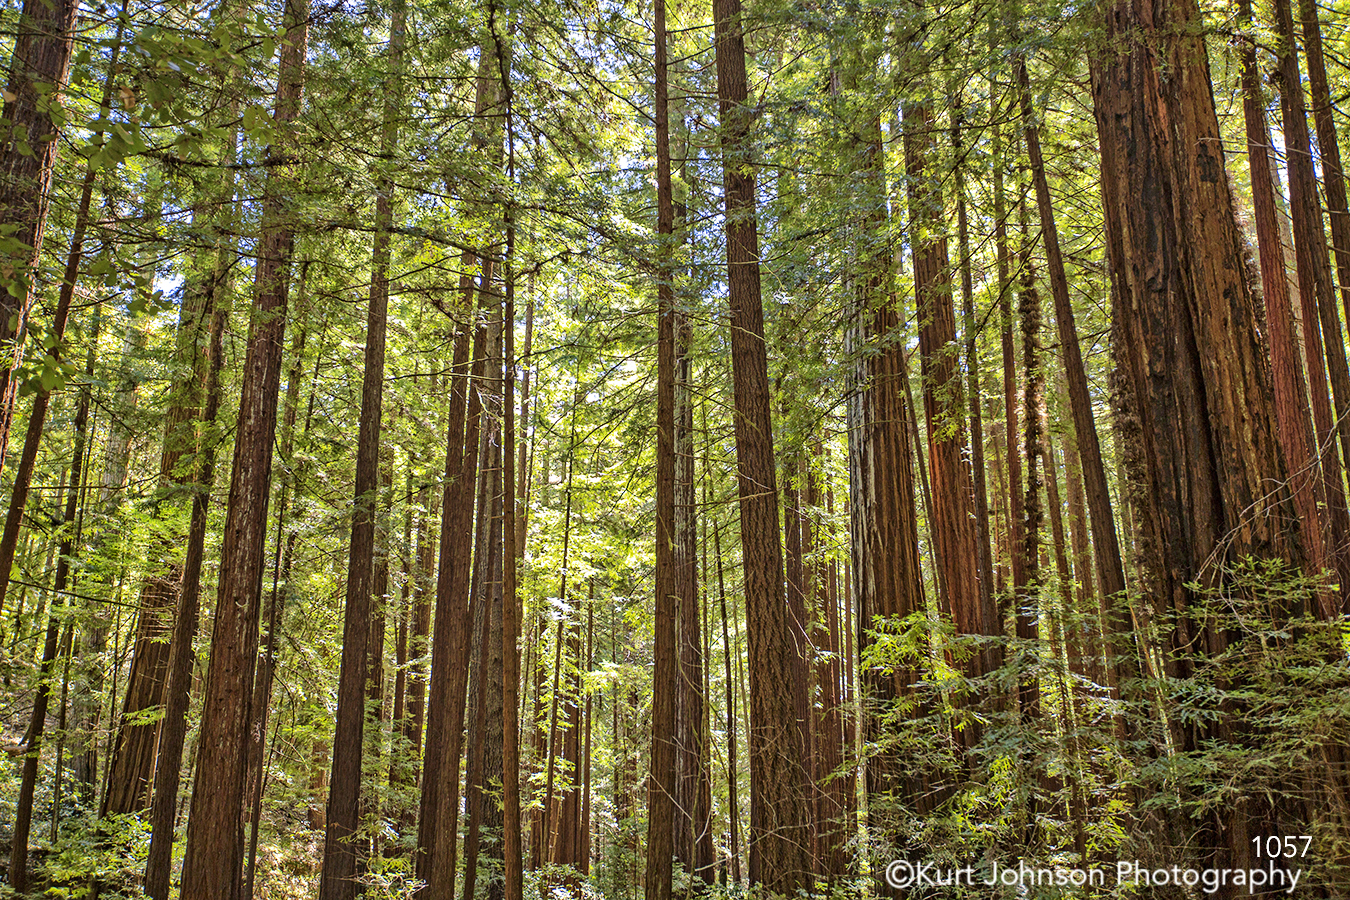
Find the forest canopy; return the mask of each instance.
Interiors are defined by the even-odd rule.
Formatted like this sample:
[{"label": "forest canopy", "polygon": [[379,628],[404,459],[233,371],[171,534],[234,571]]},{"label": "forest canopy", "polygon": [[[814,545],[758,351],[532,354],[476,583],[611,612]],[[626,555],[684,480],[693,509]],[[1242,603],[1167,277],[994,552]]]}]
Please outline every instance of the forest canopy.
[{"label": "forest canopy", "polygon": [[442,0],[5,0],[0,21],[7,71],[0,99],[0,822],[0,897],[356,898],[993,897],[1340,896],[1350,882],[1350,360],[1350,208],[1339,146],[1350,130],[1350,9],[1340,0],[1029,2]]}]

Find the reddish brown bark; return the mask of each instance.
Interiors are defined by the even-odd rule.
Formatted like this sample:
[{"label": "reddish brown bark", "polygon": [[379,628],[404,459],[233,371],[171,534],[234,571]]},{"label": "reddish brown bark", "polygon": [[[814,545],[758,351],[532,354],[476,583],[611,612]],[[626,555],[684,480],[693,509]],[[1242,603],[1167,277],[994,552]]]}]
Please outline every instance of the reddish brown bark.
[{"label": "reddish brown bark", "polygon": [[[368,662],[379,493],[380,447],[384,385],[386,324],[389,295],[390,233],[393,217],[393,185],[387,174],[376,178],[375,217],[362,392],[344,610],[344,626],[323,863],[319,893],[320,900],[347,900],[356,896],[357,847],[355,837],[359,814]],[[380,157],[390,159],[397,149],[405,27],[405,3],[397,0],[390,7],[390,34]]]},{"label": "reddish brown bark", "polygon": [[[255,274],[254,310],[243,371],[231,486],[220,561],[220,583],[204,699],[199,748],[181,887],[183,900],[203,900],[236,895],[240,889],[246,738],[258,639],[259,601],[264,565],[264,548],[284,332],[294,236],[291,217],[286,214],[288,170],[281,165],[269,167],[262,212],[263,228]],[[283,133],[299,113],[308,33],[308,0],[288,0],[279,70],[274,122]],[[271,150],[274,160],[281,148]]]},{"label": "reddish brown bark", "polygon": [[[1266,329],[1280,442],[1293,479],[1291,489],[1310,563],[1317,572],[1327,562],[1322,540],[1319,501],[1324,499],[1306,398],[1306,389],[1296,339],[1296,328],[1289,293],[1270,155],[1270,144],[1254,44],[1242,43],[1240,50],[1241,78],[1253,206],[1261,271]],[[1251,21],[1250,0],[1239,0],[1239,14],[1249,25]],[[1334,455],[1324,461],[1334,469]],[[1324,402],[1326,397],[1324,385],[1321,391]]]},{"label": "reddish brown bark", "polygon": [[[25,0],[18,22],[3,111],[0,115],[0,252],[6,262],[0,273],[5,288],[14,285],[15,290],[0,290],[0,466],[4,461],[13,419],[17,385],[12,375],[20,359],[24,322],[35,297],[34,282],[47,216],[53,175],[59,143],[51,110],[60,105],[71,59],[78,0]],[[8,563],[0,571],[9,573]]]},{"label": "reddish brown bark", "polygon": [[714,0],[713,7],[723,172],[738,486],[749,650],[751,787],[750,881],[774,893],[790,894],[809,885],[806,766],[797,729],[791,683],[793,645],[790,616],[783,601],[784,579],[761,290],[754,176],[744,39],[739,0]]},{"label": "reddish brown bark", "polygon": [[1040,141],[1040,131],[1032,105],[1029,79],[1024,58],[1019,55],[1015,61],[1026,145],[1035,192],[1060,344],[1081,471],[1091,522],[1093,542],[1102,594],[1107,598],[1119,598],[1126,587],[1119,544],[1073,308],[1068,291],[1068,284]]},{"label": "reddish brown bark", "polygon": [[675,564],[675,381],[676,375],[674,267],[672,261],[675,216],[670,153],[666,11],[665,0],[654,0],[655,141],[658,239],[663,241],[657,275],[658,325],[656,453],[655,574],[651,768],[648,784],[648,817],[645,895],[650,900],[670,900],[675,842],[674,822],[677,773],[676,725],[678,686],[678,660],[676,624],[678,605]]},{"label": "reddish brown bark", "polygon": [[[946,237],[942,225],[942,195],[929,163],[933,148],[931,111],[925,103],[908,103],[905,108],[902,140],[908,179],[907,192],[910,216],[917,233],[924,236],[914,246],[916,313],[920,326],[919,339],[933,503],[930,513],[942,609],[949,610],[959,633],[978,635],[993,633],[993,623],[986,622],[987,611],[982,601],[978,568],[979,555],[974,524],[974,484],[967,456],[964,393],[957,364],[958,352]],[[977,729],[971,727],[962,731],[963,741],[977,740]],[[970,663],[975,674],[981,666],[977,656]]]},{"label": "reddish brown bark", "polygon": [[[1280,37],[1278,60],[1281,85],[1280,95],[1290,193],[1290,211],[1295,241],[1295,259],[1301,307],[1308,394],[1311,399],[1317,447],[1324,448],[1319,461],[1323,480],[1320,534],[1306,528],[1303,539],[1310,566],[1320,571],[1324,564],[1334,568],[1341,585],[1350,585],[1350,559],[1347,555],[1346,539],[1350,529],[1342,478],[1335,452],[1336,438],[1339,434],[1344,465],[1350,471],[1350,374],[1334,292],[1312,154],[1289,0],[1274,0],[1276,34]],[[1323,618],[1335,618],[1340,607],[1327,592],[1320,599]],[[1335,412],[1328,400],[1328,375]],[[1299,474],[1304,470],[1291,467],[1291,473]]]},{"label": "reddish brown bark", "polygon": [[[1194,599],[1187,584],[1220,584],[1223,561],[1251,556],[1300,564],[1301,549],[1283,525],[1291,515],[1286,473],[1276,434],[1269,369],[1257,334],[1257,309],[1249,285],[1223,156],[1198,8],[1189,0],[1144,7],[1119,0],[1105,8],[1109,53],[1093,65],[1093,93],[1102,157],[1105,228],[1113,287],[1113,347],[1118,363],[1118,420],[1135,455],[1134,505],[1146,589],[1157,606],[1179,611],[1164,660],[1169,677],[1187,677],[1194,653],[1217,654],[1227,646],[1227,636],[1187,616]],[[1244,812],[1203,821],[1196,840],[1211,856],[1208,865],[1245,868],[1252,858],[1248,837],[1271,827],[1262,801],[1250,797]],[[1177,727],[1173,738],[1185,751],[1206,738],[1202,727]]]}]

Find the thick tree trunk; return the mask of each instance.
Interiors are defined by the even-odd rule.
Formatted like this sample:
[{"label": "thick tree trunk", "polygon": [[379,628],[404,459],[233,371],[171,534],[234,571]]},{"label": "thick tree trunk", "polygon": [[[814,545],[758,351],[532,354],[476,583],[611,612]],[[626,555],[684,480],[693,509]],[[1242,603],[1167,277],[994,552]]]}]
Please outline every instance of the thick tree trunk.
[{"label": "thick tree trunk", "polygon": [[[1220,585],[1223,562],[1253,556],[1301,564],[1302,550],[1284,525],[1293,513],[1273,416],[1270,373],[1257,332],[1257,308],[1248,283],[1241,235],[1235,220],[1197,7],[1189,0],[1144,7],[1117,0],[1106,8],[1108,54],[1092,67],[1093,92],[1102,156],[1105,227],[1114,293],[1113,347],[1118,361],[1118,421],[1136,454],[1135,506],[1146,588],[1156,606],[1181,612],[1167,641],[1166,667],[1169,677],[1187,677],[1193,653],[1222,653],[1228,638],[1186,615],[1195,601],[1187,584]],[[1248,867],[1251,863],[1250,835],[1267,833],[1271,825],[1257,798],[1250,798],[1243,812],[1204,822],[1196,840],[1216,867]],[[1173,732],[1181,750],[1193,750],[1205,736],[1200,728],[1177,728]]]},{"label": "thick tree trunk", "polygon": [[[49,110],[60,103],[71,59],[79,0],[25,0],[18,22],[0,126],[0,232],[6,232],[0,255],[19,264],[4,271],[5,290],[0,290],[0,465],[3,465],[14,415],[17,387],[13,375],[20,359],[24,322],[36,295],[34,282],[45,228],[58,146],[58,129]],[[108,71],[115,70],[115,55]],[[8,563],[0,571],[8,574]]]},{"label": "thick tree trunk", "polygon": [[784,579],[762,303],[745,47],[739,0],[714,0],[713,9],[724,189],[737,469],[749,649],[751,792],[750,881],[773,893],[791,894],[809,884],[806,765],[798,731],[794,726],[796,712],[791,689],[792,651],[790,615],[783,602]]}]

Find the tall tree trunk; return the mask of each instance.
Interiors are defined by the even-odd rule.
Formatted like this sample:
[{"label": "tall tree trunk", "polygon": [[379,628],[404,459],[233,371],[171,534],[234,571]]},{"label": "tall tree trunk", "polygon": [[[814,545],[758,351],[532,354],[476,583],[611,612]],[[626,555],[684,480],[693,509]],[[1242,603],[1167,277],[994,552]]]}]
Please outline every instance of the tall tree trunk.
[{"label": "tall tree trunk", "polygon": [[[505,412],[503,457],[506,492],[503,514],[502,656],[503,780],[502,788],[504,900],[523,900],[523,875],[520,782],[520,741],[519,692],[520,670],[519,639],[520,610],[517,592],[517,560],[524,557],[524,514],[518,514],[517,504],[524,499],[524,484],[517,485],[515,468],[516,425],[514,403],[516,367],[514,336],[515,324],[513,255],[515,240],[514,218],[508,206],[507,225],[507,249],[504,268],[505,292],[504,304]],[[512,118],[512,95],[508,84],[506,94],[508,122],[508,174],[514,178],[514,130]],[[526,367],[522,385],[521,424],[525,427],[528,397],[528,371]],[[528,358],[533,322],[533,302],[527,310],[525,351]],[[522,452],[520,463],[523,474],[524,460]]]},{"label": "tall tree trunk", "polygon": [[[983,604],[978,569],[979,555],[974,524],[974,483],[967,455],[963,390],[957,364],[959,357],[951,289],[947,243],[942,223],[942,197],[931,159],[933,148],[931,109],[925,101],[905,104],[902,131],[910,217],[917,234],[924,235],[913,247],[916,315],[920,325],[919,340],[934,508],[930,511],[941,607],[949,611],[960,634],[994,634],[994,623],[985,621],[994,611]],[[978,739],[978,730],[973,724],[960,732],[968,746]],[[979,674],[980,663],[975,657],[970,674]]]},{"label": "tall tree trunk", "polygon": [[[391,177],[382,171],[376,178],[375,229],[368,308],[362,396],[345,602],[343,640],[323,863],[319,894],[320,900],[349,900],[356,896],[357,851],[355,837],[359,817],[370,617],[379,495],[380,443],[385,361],[385,336],[389,294],[390,230],[393,219],[393,189]],[[406,7],[403,0],[395,0],[390,9],[390,33],[380,153],[383,160],[393,159],[398,141]]]},{"label": "tall tree trunk", "polygon": [[784,579],[760,279],[759,253],[744,37],[739,0],[714,0],[713,8],[723,170],[737,470],[747,621],[749,634],[751,794],[750,881],[773,893],[793,893],[809,884],[806,767],[799,735],[793,725],[796,713],[791,690],[792,649],[790,616],[783,602]]},{"label": "tall tree trunk", "polygon": [[[924,609],[914,469],[914,422],[908,403],[908,379],[900,319],[891,295],[889,254],[884,237],[887,221],[884,158],[880,120],[874,116],[868,121],[855,175],[867,219],[861,248],[862,268],[851,296],[848,354],[853,361],[848,416],[849,515],[851,520],[852,592],[858,599],[860,645],[864,651],[873,644],[876,619],[903,619]],[[898,666],[891,671],[870,667],[862,676],[867,709],[864,726],[868,741],[880,739],[884,720],[897,702],[906,702],[920,676],[915,670]],[[920,793],[917,773],[908,772],[895,751],[884,749],[867,762],[867,793],[876,799],[891,793],[904,800]]]},{"label": "tall tree trunk", "polygon": [[[0,124],[0,234],[13,227],[15,232],[0,239],[0,256],[5,259],[0,275],[5,282],[17,277],[17,290],[0,290],[0,411],[0,469],[5,462],[18,385],[12,378],[21,356],[24,321],[35,296],[34,285],[58,144],[56,130],[47,105],[58,106],[69,62],[77,0],[26,0],[20,19],[9,83]],[[94,189],[100,170],[91,163],[85,167],[63,275],[49,335],[53,342],[50,354],[57,361],[61,355],[61,344],[83,259]],[[26,450],[11,486],[10,506],[0,538],[0,612],[4,605],[36,458]],[[110,108],[115,74],[122,44],[123,24],[119,21],[102,90],[99,114],[105,119]],[[27,432],[41,435],[51,392],[43,389],[35,395]],[[99,148],[105,140],[101,126],[91,134],[90,147]],[[21,261],[16,276],[13,261]]]},{"label": "tall tree trunk", "polygon": [[[985,634],[992,634],[997,615],[993,589],[993,572],[984,447],[983,400],[974,310],[972,265],[967,208],[962,132],[966,125],[959,92],[953,104],[951,139],[954,158],[954,190],[956,194],[959,262],[961,280],[962,330],[967,378],[966,395],[970,423],[971,463],[974,486],[976,544],[978,553],[977,568],[980,580],[980,600],[986,626]],[[982,654],[982,668],[987,672],[995,667],[996,656],[991,648]]]},{"label": "tall tree trunk", "polygon": [[1328,208],[1336,268],[1346,318],[1350,321],[1350,209],[1348,205],[1345,180],[1328,81],[1316,0],[1298,0],[1313,114]]},{"label": "tall tree trunk", "polygon": [[[1020,53],[1014,60],[1015,74],[1018,80],[1023,129],[1044,243],[1058,335],[1062,352],[1074,432],[1090,518],[1097,569],[1103,601],[1110,608],[1123,601],[1125,586],[1123,564],[1079,339],[1040,142],[1040,132],[1032,104],[1025,58]],[[1118,677],[1112,672],[1112,695],[1118,700]],[[1118,732],[1124,727],[1124,717],[1117,719]]]},{"label": "tall tree trunk", "polygon": [[[263,230],[256,269],[254,309],[242,379],[232,478],[220,563],[220,581],[200,733],[196,782],[192,800],[182,878],[182,900],[237,896],[240,888],[246,737],[258,639],[259,598],[263,573],[269,489],[294,232],[291,218],[286,214],[288,167],[269,167],[262,212]],[[308,0],[287,0],[274,121],[283,134],[298,115],[302,92],[309,19]],[[268,152],[279,163],[280,146]]]},{"label": "tall tree trunk", "polygon": [[193,645],[198,629],[201,583],[210,498],[215,478],[216,446],[219,438],[214,429],[222,394],[223,338],[230,307],[222,301],[213,306],[207,349],[208,362],[203,417],[204,434],[197,452],[201,455],[197,486],[193,496],[178,612],[175,623],[165,690],[165,713],[161,724],[151,812],[151,841],[147,858],[144,889],[153,900],[167,900],[169,893],[173,844],[188,714],[196,656]]},{"label": "tall tree trunk", "polygon": [[[17,389],[14,373],[20,359],[25,320],[36,295],[35,284],[59,142],[58,129],[50,110],[60,106],[71,58],[79,0],[25,0],[18,22],[0,125],[0,231],[6,232],[2,255],[10,261],[2,272],[5,290],[0,290],[0,465],[3,465],[13,420]],[[115,69],[116,53],[107,71]],[[0,572],[8,575],[8,560]]]},{"label": "tall tree trunk", "polygon": [[[42,741],[58,647],[58,639],[61,621],[57,606],[67,589],[74,552],[75,529],[74,523],[83,481],[90,397],[90,378],[86,373],[86,380],[81,389],[75,418],[70,479],[62,521],[64,527],[53,586],[53,596],[40,667],[38,689],[28,727],[23,740],[23,764],[14,821],[8,877],[10,886],[21,895],[28,890],[28,845]],[[97,320],[90,339],[97,344]],[[30,422],[29,431],[31,436],[34,425]],[[55,777],[60,778],[59,765]]]},{"label": "tall tree trunk", "polygon": [[[1043,580],[1040,563],[1043,516],[1041,503],[1042,483],[1039,465],[1042,455],[1042,419],[1044,376],[1040,361],[1041,301],[1034,279],[1027,233],[1026,208],[1023,202],[1020,206],[1023,244],[1020,252],[1019,267],[1022,273],[1019,295],[1019,312],[1022,337],[1024,383],[1023,400],[1025,484],[1022,581],[1014,581],[1016,609],[1016,635],[1025,644],[1035,645],[1039,641],[1040,595]],[[1030,727],[1030,721],[1040,716],[1040,681],[1034,673],[1023,671],[1019,677],[1019,704],[1026,727]],[[1033,658],[1039,650],[1027,647],[1023,659]],[[1034,806],[1029,813],[1034,817]]]},{"label": "tall tree trunk", "polygon": [[[1286,472],[1269,409],[1273,390],[1257,329],[1257,307],[1249,286],[1222,150],[1198,8],[1189,0],[1147,7],[1115,0],[1106,8],[1108,54],[1092,64],[1092,83],[1102,158],[1105,227],[1114,293],[1113,347],[1118,363],[1118,422],[1137,454],[1134,501],[1147,590],[1156,606],[1181,612],[1167,641],[1167,676],[1188,677],[1194,653],[1220,654],[1229,637],[1188,615],[1195,600],[1188,585],[1219,586],[1223,561],[1252,556],[1301,564],[1302,551],[1283,525],[1291,515]],[[1196,841],[1214,867],[1247,867],[1252,863],[1249,836],[1270,832],[1269,811],[1258,797],[1250,797],[1238,813],[1202,822]],[[1173,734],[1182,752],[1198,747],[1207,728],[1176,726]]]},{"label": "tall tree trunk", "polygon": [[[265,777],[264,748],[270,712],[272,689],[277,664],[279,633],[282,616],[291,593],[290,572],[298,533],[293,523],[284,539],[282,535],[292,496],[298,482],[292,453],[305,346],[307,305],[305,299],[310,262],[306,261],[302,263],[298,289],[295,334],[292,343],[292,364],[287,376],[287,385],[282,414],[282,430],[278,448],[284,465],[282,482],[277,504],[277,524],[273,566],[273,579],[268,602],[267,620],[262,642],[250,713],[253,718],[249,731],[249,753],[246,762],[246,801],[249,811],[249,833],[241,900],[252,900],[256,868],[257,843],[260,825]],[[304,429],[307,434],[311,419],[307,416]]]},{"label": "tall tree trunk", "polygon": [[[1279,229],[1269,137],[1254,44],[1245,41],[1239,46],[1248,160],[1262,281],[1267,343],[1269,348],[1278,434],[1292,479],[1291,490],[1310,564],[1315,576],[1326,563],[1321,526],[1325,498],[1308,411],[1307,391],[1296,341],[1296,330],[1286,277],[1286,265]],[[1251,0],[1239,0],[1239,15],[1244,25],[1251,26]],[[1336,460],[1333,454],[1322,462],[1334,472]],[[1326,399],[1325,385],[1321,385],[1322,399]]]},{"label": "tall tree trunk", "polygon": [[657,274],[658,322],[655,553],[655,594],[652,707],[652,743],[648,795],[645,896],[649,900],[670,900],[672,893],[672,869],[675,850],[675,798],[677,790],[677,754],[676,737],[679,666],[676,623],[678,610],[677,577],[675,566],[675,440],[676,320],[673,255],[675,214],[670,153],[666,12],[666,0],[654,0],[655,137],[658,240],[662,241]]},{"label": "tall tree trunk", "polygon": [[[1320,463],[1323,480],[1323,510],[1321,534],[1310,528],[1302,537],[1310,566],[1319,571],[1324,564],[1335,569],[1341,585],[1350,586],[1350,556],[1345,545],[1350,526],[1342,477],[1334,449],[1339,434],[1345,470],[1350,471],[1350,368],[1347,363],[1344,338],[1338,315],[1313,162],[1289,0],[1274,0],[1275,25],[1279,41],[1280,94],[1290,193],[1291,212],[1308,381],[1317,446],[1324,448]],[[1320,598],[1322,616],[1328,620],[1339,615],[1340,605],[1325,591]],[[1328,400],[1328,373],[1335,406],[1334,414]]]},{"label": "tall tree trunk", "polygon": [[[482,323],[475,325],[473,269],[482,264],[477,304],[486,310],[492,291],[494,260],[466,253],[461,261],[460,293],[464,322],[456,338],[453,356],[450,421],[447,437],[446,478],[442,499],[441,552],[438,560],[436,614],[421,796],[416,873],[427,885],[429,900],[453,900],[460,784],[459,774],[471,634],[466,617],[473,535],[472,518],[478,466],[477,451],[482,401],[478,388],[485,371],[486,326]],[[491,160],[500,160],[500,150],[488,149],[494,132],[484,121],[499,102],[495,71],[499,63],[491,48],[481,47],[476,85],[474,142]],[[473,348],[469,357],[470,334]]]}]

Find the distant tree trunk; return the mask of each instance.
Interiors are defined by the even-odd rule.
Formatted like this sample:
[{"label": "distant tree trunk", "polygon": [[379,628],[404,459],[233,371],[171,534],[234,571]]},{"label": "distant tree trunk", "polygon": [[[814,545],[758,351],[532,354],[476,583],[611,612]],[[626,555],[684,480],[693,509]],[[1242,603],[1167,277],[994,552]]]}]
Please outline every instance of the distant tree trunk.
[{"label": "distant tree trunk", "polygon": [[728,792],[728,810],[731,865],[733,882],[738,885],[742,883],[741,862],[741,845],[737,753],[737,723],[736,682],[732,674],[732,662],[733,646],[728,635],[728,618],[720,538],[720,523],[716,523],[713,530],[714,556],[716,560],[718,593],[721,617],[726,692]]},{"label": "distant tree trunk", "polygon": [[[375,558],[376,521],[379,515],[379,468],[385,361],[385,337],[389,292],[390,230],[393,218],[393,185],[389,174],[381,172],[376,179],[374,238],[366,333],[365,357],[346,588],[342,651],[322,873],[319,894],[320,900],[349,900],[356,896],[357,848],[355,838],[359,820],[370,619]],[[380,155],[387,161],[397,152],[404,42],[406,33],[404,0],[396,0],[390,7],[390,32]]]},{"label": "distant tree trunk", "polygon": [[[5,236],[0,255],[19,264],[3,273],[6,290],[0,290],[0,465],[3,465],[13,420],[17,386],[13,376],[20,358],[24,322],[36,294],[34,282],[47,216],[54,169],[59,145],[57,128],[50,111],[62,99],[71,58],[79,0],[25,0],[18,22],[0,126],[0,230],[14,229]],[[116,50],[108,71],[116,68]],[[7,564],[0,571],[9,574]]]},{"label": "distant tree trunk", "polygon": [[[852,362],[848,439],[849,493],[853,594],[858,598],[859,640],[864,651],[875,641],[874,622],[879,618],[900,620],[924,609],[916,504],[912,410],[907,405],[908,381],[899,315],[891,296],[889,252],[884,237],[887,221],[884,161],[880,120],[874,117],[867,123],[855,173],[867,223],[859,253],[862,263],[851,298],[848,353]],[[867,708],[864,727],[869,742],[882,736],[882,721],[896,703],[907,699],[919,677],[916,671],[898,665],[890,672],[871,667],[862,674]],[[866,770],[868,796],[894,795],[904,800],[920,793],[917,773],[907,771],[896,752],[886,749],[870,758]]]},{"label": "distant tree trunk", "polygon": [[[83,800],[91,806],[97,796],[99,722],[103,715],[104,659],[112,610],[110,604],[96,604],[89,606],[90,623],[80,644],[81,664],[81,684],[77,687],[74,706],[77,748],[73,767]],[[90,543],[90,557],[103,552],[107,542],[114,537],[114,526],[123,503],[130,457],[131,428],[126,419],[114,419],[109,428],[104,450],[104,467],[101,475],[98,504],[100,518],[106,525],[96,530]],[[131,367],[145,346],[146,334],[139,323],[133,322],[127,325],[121,363],[129,371],[118,386],[113,407],[119,410],[135,410],[139,377]]]},{"label": "distant tree trunk", "polygon": [[[1006,205],[1002,130],[995,126],[993,140],[994,235],[996,250],[1001,326],[1001,345],[1005,423],[1003,441],[1008,479],[1004,494],[1007,499],[1007,549],[1010,579],[1013,585],[1025,584],[1024,529],[1022,479],[1022,457],[1017,451],[1019,440],[1016,361],[1010,255],[1007,233],[1007,219],[1009,212]],[[1007,610],[1003,608],[1001,612],[999,633],[1003,633]]]},{"label": "distant tree trunk", "polygon": [[[1322,535],[1311,530],[1302,537],[1310,566],[1319,571],[1324,564],[1336,570],[1340,585],[1350,587],[1350,556],[1345,545],[1350,526],[1342,477],[1334,449],[1339,434],[1344,465],[1350,472],[1350,368],[1347,363],[1344,336],[1337,311],[1309,134],[1289,0],[1274,0],[1275,24],[1279,42],[1280,95],[1288,171],[1291,213],[1308,378],[1317,446],[1326,448],[1319,462],[1323,476]],[[1339,615],[1340,607],[1328,593],[1321,594],[1321,615],[1328,620]],[[1328,400],[1328,373],[1335,406],[1334,415]]]},{"label": "distant tree trunk", "polygon": [[[1023,400],[1025,483],[1022,580],[1014,582],[1016,604],[1016,634],[1021,641],[1031,643],[1039,641],[1040,595],[1043,577],[1040,568],[1042,513],[1041,499],[1042,483],[1039,465],[1042,454],[1042,417],[1044,376],[1040,360],[1041,302],[1034,280],[1027,232],[1026,211],[1024,203],[1021,207],[1023,244],[1019,261],[1022,274],[1019,295],[1019,310],[1022,338],[1024,383]],[[1037,676],[1024,670],[1019,677],[1019,703],[1024,723],[1040,716],[1040,686]]]},{"label": "distant tree trunk", "polygon": [[678,678],[676,814],[679,822],[676,857],[689,873],[710,887],[715,880],[711,819],[709,753],[705,739],[706,699],[704,692],[705,670],[696,559],[697,514],[694,481],[693,420],[693,386],[691,382],[691,331],[688,316],[677,311],[675,322],[675,409],[674,562],[676,577],[678,652],[680,673]]},{"label": "distant tree trunk", "polygon": [[[28,845],[42,740],[50,697],[51,685],[57,654],[61,617],[58,613],[58,605],[68,586],[75,544],[74,523],[83,481],[90,397],[89,381],[87,376],[81,390],[73,425],[74,435],[70,479],[62,521],[64,527],[53,586],[53,596],[40,667],[38,689],[28,727],[23,740],[23,763],[18,800],[16,804],[8,877],[10,886],[21,895],[28,890]],[[97,324],[90,339],[97,343]],[[59,765],[55,777],[60,778]],[[30,421],[30,436],[34,427]]]},{"label": "distant tree trunk", "polygon": [[[920,326],[919,341],[934,505],[930,513],[942,609],[949,611],[960,634],[994,634],[994,625],[985,618],[993,612],[982,603],[978,565],[979,559],[974,522],[974,484],[967,455],[963,390],[957,364],[959,357],[952,300],[947,243],[943,226],[940,183],[932,170],[932,113],[926,102],[906,103],[902,131],[910,217],[918,234],[925,236],[913,247],[916,312]],[[978,730],[972,722],[960,735],[969,746],[977,739]],[[979,658],[974,658],[971,675],[980,673]]]},{"label": "distant tree trunk", "polygon": [[[821,539],[818,514],[809,512],[825,506],[820,489],[820,474],[816,466],[809,463],[802,468],[806,483],[805,500],[808,515],[803,524],[804,557],[807,561],[809,583],[817,612],[815,629],[824,653],[816,652],[814,681],[818,688],[818,704],[813,703],[814,754],[816,793],[815,797],[816,857],[817,874],[831,885],[846,876],[845,777],[838,772],[844,760],[842,713],[843,696],[840,688],[843,650],[836,591],[830,580],[830,567],[822,556],[828,551],[826,542]],[[822,445],[817,439],[811,456],[822,463]]]},{"label": "distant tree trunk", "polygon": [[[962,333],[967,374],[966,396],[970,420],[971,463],[974,486],[976,543],[978,552],[977,567],[980,580],[980,600],[986,626],[985,634],[991,634],[997,618],[993,587],[993,572],[984,447],[984,429],[982,409],[982,389],[973,300],[973,281],[962,138],[965,125],[959,91],[953,106],[951,133],[954,160],[954,187],[957,203],[957,223],[962,309]],[[991,648],[982,652],[982,669],[990,672],[995,667],[996,655]]]},{"label": "distant tree trunk", "polygon": [[[1325,497],[1308,412],[1307,393],[1296,340],[1296,328],[1290,300],[1270,155],[1270,141],[1254,44],[1244,41],[1240,46],[1241,81],[1253,206],[1261,268],[1267,343],[1269,347],[1276,416],[1281,444],[1292,479],[1291,490],[1310,564],[1315,575],[1325,564],[1321,527]],[[1251,0],[1239,0],[1238,11],[1245,27],[1251,24]],[[1321,462],[1335,472],[1336,458],[1332,455]],[[1322,398],[1325,402],[1325,385],[1321,386]]]},{"label": "distant tree trunk", "polygon": [[[284,206],[288,203],[286,167],[269,167],[262,212],[263,227],[256,270],[254,310],[243,373],[231,488],[220,561],[220,583],[204,701],[197,764],[182,877],[182,900],[237,896],[241,885],[242,822],[247,729],[258,638],[259,599],[263,571],[271,466],[294,233]],[[284,132],[300,111],[309,18],[308,0],[288,0],[280,61],[274,122]]]},{"label": "distant tree trunk", "polygon": [[798,732],[793,726],[796,712],[790,687],[792,666],[791,620],[783,602],[784,579],[761,293],[755,191],[744,39],[739,0],[714,0],[713,7],[724,189],[737,468],[747,622],[749,634],[751,798],[750,881],[773,893],[791,894],[809,884],[806,765]]},{"label": "distant tree trunk", "polygon": [[165,712],[161,725],[151,813],[151,841],[147,859],[144,890],[154,900],[167,900],[169,893],[173,843],[193,672],[196,659],[193,645],[198,629],[201,582],[210,497],[214,483],[217,436],[214,429],[221,399],[221,374],[223,367],[223,338],[229,311],[227,303],[214,304],[209,330],[207,377],[202,421],[206,431],[198,451],[201,455],[198,482],[193,498],[177,618],[175,622],[165,689]]},{"label": "distant tree trunk", "polygon": [[[1079,339],[1040,142],[1040,135],[1031,100],[1030,85],[1024,56],[1015,56],[1014,66],[1018,80],[1023,129],[1035,192],[1064,367],[1075,438],[1090,517],[1095,555],[1103,602],[1109,610],[1122,601],[1125,585],[1123,564]],[[1114,698],[1119,700],[1118,681],[1113,655],[1110,687]],[[1123,625],[1113,611],[1106,633],[1112,634]],[[1123,736],[1124,720],[1122,716],[1117,721],[1117,731]]]}]

